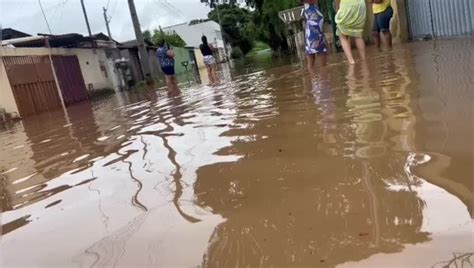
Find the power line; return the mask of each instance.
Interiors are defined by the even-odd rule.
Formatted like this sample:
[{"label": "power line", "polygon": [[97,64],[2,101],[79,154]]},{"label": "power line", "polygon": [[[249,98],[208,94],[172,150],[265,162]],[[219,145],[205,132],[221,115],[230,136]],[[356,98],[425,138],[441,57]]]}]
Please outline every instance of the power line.
[{"label": "power line", "polygon": [[65,0],[62,7],[61,12],[59,19],[59,25],[61,24],[64,12],[64,8],[67,3],[69,0]]},{"label": "power line", "polygon": [[45,13],[42,5],[41,0],[38,0],[38,3],[42,12],[43,17],[46,23],[48,29],[51,35],[52,35],[52,31],[51,29]]},{"label": "power line", "polygon": [[176,11],[181,14],[181,16],[185,18],[187,20],[188,20],[186,14],[172,4],[167,1],[168,0],[163,0],[165,3],[166,4],[172,8]]},{"label": "power line", "polygon": [[57,12],[56,12],[59,8],[60,7],[61,7],[61,11],[58,21],[59,21],[58,24],[61,24],[64,12],[65,5],[70,1],[68,0],[64,0],[57,9],[53,15],[54,18],[55,16]]},{"label": "power line", "polygon": [[[158,3],[163,7],[169,11],[173,13],[177,13],[178,17],[182,17],[180,18],[183,19],[184,22],[188,22],[189,24],[189,20],[186,15],[186,14],[172,4],[170,3],[166,0],[158,0]],[[194,25],[195,26],[204,34],[206,33],[206,29],[204,29],[199,23]]]},{"label": "power line", "polygon": [[[171,13],[176,13],[176,11],[169,6],[162,2],[163,1],[158,0],[158,2],[157,3],[162,7],[166,9]],[[187,22],[187,19],[180,14],[176,14],[183,19],[184,19],[183,22]]]}]

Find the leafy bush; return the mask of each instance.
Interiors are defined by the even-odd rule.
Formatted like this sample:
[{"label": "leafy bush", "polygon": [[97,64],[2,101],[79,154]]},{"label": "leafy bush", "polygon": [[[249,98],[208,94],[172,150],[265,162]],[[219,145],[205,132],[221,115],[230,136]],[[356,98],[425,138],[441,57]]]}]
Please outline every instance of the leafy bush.
[{"label": "leafy bush", "polygon": [[236,47],[234,47],[231,52],[231,58],[236,59],[238,59],[243,57],[243,53],[240,48]]},{"label": "leafy bush", "polygon": [[186,45],[185,41],[176,33],[174,32],[172,33],[164,32],[158,29],[154,29],[153,34],[148,30],[146,30],[143,34],[145,40],[150,42],[156,45],[160,43],[163,39],[168,45],[175,47],[185,47]]}]

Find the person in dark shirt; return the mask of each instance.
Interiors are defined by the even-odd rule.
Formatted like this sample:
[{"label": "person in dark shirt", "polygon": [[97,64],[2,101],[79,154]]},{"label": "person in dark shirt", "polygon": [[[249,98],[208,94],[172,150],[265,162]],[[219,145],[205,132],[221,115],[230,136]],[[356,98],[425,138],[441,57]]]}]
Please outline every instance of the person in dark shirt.
[{"label": "person in dark shirt", "polygon": [[175,75],[175,68],[174,70],[175,63],[175,59],[174,61],[175,54],[173,50],[166,47],[165,44],[164,40],[161,40],[158,45],[159,47],[156,52],[156,56],[159,62],[162,71],[165,75],[166,84],[169,90],[172,90],[177,89],[177,81]]},{"label": "person in dark shirt", "polygon": [[200,45],[200,49],[203,56],[204,62],[207,70],[210,83],[211,84],[215,84],[219,83],[219,79],[218,78],[216,68],[217,70],[216,60],[213,54],[216,50],[212,45],[208,44],[207,37],[203,35],[202,38],[202,44]]}]

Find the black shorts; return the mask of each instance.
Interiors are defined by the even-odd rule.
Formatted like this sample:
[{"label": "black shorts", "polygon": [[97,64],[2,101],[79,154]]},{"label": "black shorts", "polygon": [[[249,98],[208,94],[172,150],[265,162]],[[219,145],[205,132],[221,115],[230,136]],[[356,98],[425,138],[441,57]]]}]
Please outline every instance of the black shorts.
[{"label": "black shorts", "polygon": [[162,70],[164,74],[170,76],[175,75],[175,73],[174,66],[164,66],[166,67],[161,67]]},{"label": "black shorts", "polygon": [[392,7],[389,6],[386,10],[380,13],[374,15],[374,19],[373,32],[389,32],[390,30],[390,21],[393,16],[393,11]]}]

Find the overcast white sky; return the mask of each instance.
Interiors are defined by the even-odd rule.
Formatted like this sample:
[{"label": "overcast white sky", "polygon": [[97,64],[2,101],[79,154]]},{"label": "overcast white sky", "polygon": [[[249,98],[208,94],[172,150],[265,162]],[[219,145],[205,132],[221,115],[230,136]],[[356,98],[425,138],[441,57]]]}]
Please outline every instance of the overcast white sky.
[{"label": "overcast white sky", "polygon": [[[135,3],[142,29],[151,29],[158,28],[160,24],[163,27],[198,18],[206,18],[210,8],[196,0],[135,0]],[[95,33],[102,32],[107,34],[103,14],[102,8],[108,4],[109,13],[112,17],[110,26],[113,38],[119,41],[125,41],[135,38],[130,16],[127,0],[92,0],[85,0],[86,7],[92,32]],[[38,33],[48,33],[48,29],[44,20],[37,0],[0,0],[0,23],[3,28],[13,28],[34,35]],[[80,0],[41,0],[53,34],[76,33],[87,34],[87,30],[81,7]]]}]

